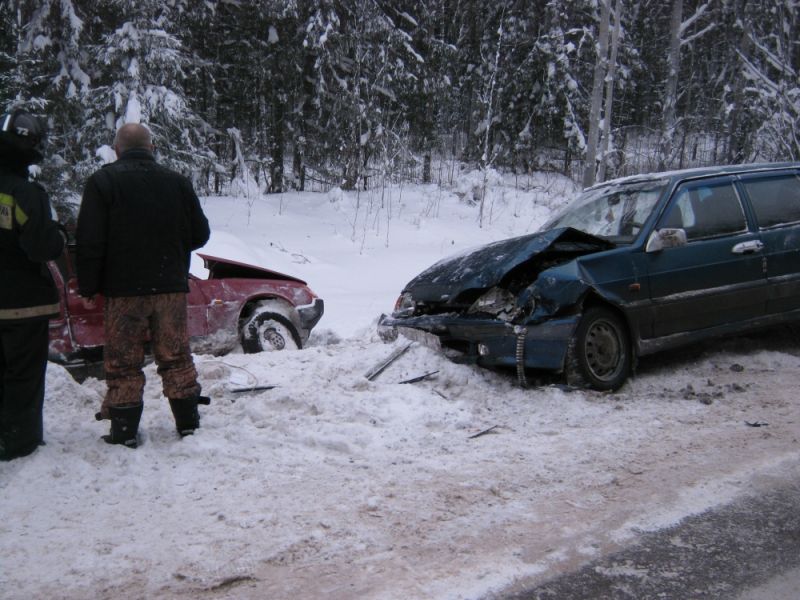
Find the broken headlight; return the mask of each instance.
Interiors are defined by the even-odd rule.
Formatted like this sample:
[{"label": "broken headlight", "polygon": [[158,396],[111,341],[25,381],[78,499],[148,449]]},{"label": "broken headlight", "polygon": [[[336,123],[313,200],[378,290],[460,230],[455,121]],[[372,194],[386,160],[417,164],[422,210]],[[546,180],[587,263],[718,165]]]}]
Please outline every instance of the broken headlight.
[{"label": "broken headlight", "polygon": [[400,295],[396,302],[392,316],[398,318],[413,316],[416,310],[417,305],[410,293],[406,292]]},{"label": "broken headlight", "polygon": [[470,314],[483,313],[493,315],[502,320],[510,320],[516,317],[519,312],[515,296],[507,290],[499,287],[494,287],[478,298],[470,307],[467,312]]}]

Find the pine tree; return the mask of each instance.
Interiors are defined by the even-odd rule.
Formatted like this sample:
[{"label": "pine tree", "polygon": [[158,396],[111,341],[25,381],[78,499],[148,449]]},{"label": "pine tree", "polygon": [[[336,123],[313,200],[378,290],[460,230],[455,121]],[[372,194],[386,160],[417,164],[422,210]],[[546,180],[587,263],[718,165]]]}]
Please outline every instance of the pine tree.
[{"label": "pine tree", "polygon": [[183,6],[179,4],[166,4],[157,0],[123,0],[109,3],[104,17],[105,33],[100,36],[92,54],[98,66],[94,75],[88,121],[94,134],[109,141],[118,127],[127,122],[140,122],[148,125],[153,133],[159,156],[165,163],[186,174],[195,174],[204,162],[214,162],[214,155],[207,147],[206,139],[209,127],[197,114],[187,99],[183,86],[187,78],[188,54],[181,40],[172,29]]},{"label": "pine tree", "polygon": [[766,10],[747,12],[742,20],[744,32],[748,42],[740,51],[739,57],[744,67],[744,77],[748,83],[744,93],[753,106],[758,128],[759,150],[754,154],[765,160],[800,160],[800,50],[797,43],[796,33],[798,29],[798,3],[784,0],[772,0],[766,3]]},{"label": "pine tree", "polygon": [[[0,4],[0,101],[4,110],[21,105],[47,115],[51,142],[40,175],[54,189],[80,192],[86,176],[113,155],[108,147],[119,124],[138,119],[153,129],[161,159],[221,194],[232,181],[255,177],[262,191],[280,192],[290,186],[303,190],[311,179],[352,189],[375,184],[376,177],[430,178],[436,152],[482,167],[555,168],[574,175],[577,157],[586,156],[585,173],[599,176],[691,164],[799,158],[800,46],[796,42],[798,1],[624,0],[384,0],[265,0],[261,2],[174,0],[6,0]],[[609,13],[608,52],[600,50],[598,6]]]},{"label": "pine tree", "polygon": [[83,102],[91,81],[84,69],[84,20],[71,0],[46,0],[39,2],[23,0],[11,0],[3,5],[2,18],[8,29],[4,27],[5,59],[9,68],[3,70],[2,83],[4,102],[8,108],[22,107],[42,115],[47,122],[49,131],[46,158],[42,165],[41,178],[53,192],[54,203],[60,207],[67,199],[61,190],[79,188],[81,171],[63,167],[81,164],[86,156],[82,143],[82,132],[79,126],[84,116]]}]

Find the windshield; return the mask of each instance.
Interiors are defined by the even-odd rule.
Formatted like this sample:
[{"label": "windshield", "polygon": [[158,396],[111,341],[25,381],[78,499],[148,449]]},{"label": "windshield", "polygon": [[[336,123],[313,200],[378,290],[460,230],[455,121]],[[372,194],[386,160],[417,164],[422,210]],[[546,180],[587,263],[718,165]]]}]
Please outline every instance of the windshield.
[{"label": "windshield", "polygon": [[543,230],[565,227],[571,227],[596,236],[606,238],[616,243],[631,243],[636,237],[658,201],[666,186],[666,180],[650,180],[645,182],[618,183],[591,189],[585,191],[563,211],[542,227]]}]

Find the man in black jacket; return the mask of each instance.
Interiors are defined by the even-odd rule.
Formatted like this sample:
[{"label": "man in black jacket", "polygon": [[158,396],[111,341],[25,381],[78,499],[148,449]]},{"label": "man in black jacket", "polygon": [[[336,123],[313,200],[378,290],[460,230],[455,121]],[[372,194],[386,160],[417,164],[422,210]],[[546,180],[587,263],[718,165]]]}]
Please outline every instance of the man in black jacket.
[{"label": "man in black jacket", "polygon": [[77,274],[80,294],[91,303],[99,292],[105,297],[104,316],[105,337],[104,356],[107,393],[97,418],[111,420],[111,432],[103,438],[110,443],[136,447],[138,426],[143,407],[142,396],[145,379],[142,370],[148,335],[162,381],[164,395],[168,397],[180,436],[191,434],[199,425],[198,404],[208,404],[208,398],[202,396],[188,343],[186,301],[190,252],[206,244],[210,231],[198,199],[188,179],[156,163],[149,129],[139,124],[125,124],[116,134],[114,145],[118,160],[94,173],[86,183],[77,224]]},{"label": "man in black jacket", "polygon": [[44,127],[36,117],[21,110],[0,116],[0,460],[8,460],[32,453],[43,441],[43,408],[49,337],[48,319],[59,314],[59,295],[45,261],[59,258],[65,244],[65,239],[56,223],[52,220],[49,199],[43,187],[28,180],[28,166],[43,159],[38,148],[44,137]]}]

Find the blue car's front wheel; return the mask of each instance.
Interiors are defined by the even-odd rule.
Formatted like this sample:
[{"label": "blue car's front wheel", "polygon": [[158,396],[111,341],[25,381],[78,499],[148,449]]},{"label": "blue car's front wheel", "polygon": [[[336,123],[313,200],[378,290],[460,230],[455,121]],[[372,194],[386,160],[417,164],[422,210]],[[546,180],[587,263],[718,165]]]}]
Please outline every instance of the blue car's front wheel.
[{"label": "blue car's front wheel", "polygon": [[627,328],[622,318],[617,313],[607,308],[598,306],[587,309],[579,322],[569,348],[565,368],[567,382],[574,387],[590,388],[603,391],[618,389],[625,381],[630,373],[632,362],[631,346]]}]

